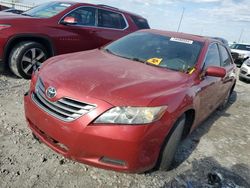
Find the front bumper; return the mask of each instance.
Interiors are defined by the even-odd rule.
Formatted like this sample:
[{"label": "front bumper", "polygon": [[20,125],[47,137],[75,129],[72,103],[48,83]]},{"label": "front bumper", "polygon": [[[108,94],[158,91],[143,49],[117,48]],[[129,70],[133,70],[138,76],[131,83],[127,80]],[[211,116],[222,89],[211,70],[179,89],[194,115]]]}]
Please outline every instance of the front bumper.
[{"label": "front bumper", "polygon": [[[27,94],[24,98],[25,113],[28,124],[34,134],[43,142],[55,151],[70,159],[98,167],[125,172],[144,172],[154,167],[159,155],[161,145],[165,137],[167,131],[169,131],[171,122],[164,119],[164,124],[160,121],[156,122],[151,125],[132,126],[110,125],[93,125],[91,121],[100,115],[95,110],[72,122],[64,122],[51,116],[37,106],[33,101],[30,94]],[[110,108],[109,104],[107,104],[106,108]]]},{"label": "front bumper", "polygon": [[247,79],[245,80],[250,80],[250,65],[243,64],[241,68],[240,67],[240,72],[239,77],[242,78]]}]

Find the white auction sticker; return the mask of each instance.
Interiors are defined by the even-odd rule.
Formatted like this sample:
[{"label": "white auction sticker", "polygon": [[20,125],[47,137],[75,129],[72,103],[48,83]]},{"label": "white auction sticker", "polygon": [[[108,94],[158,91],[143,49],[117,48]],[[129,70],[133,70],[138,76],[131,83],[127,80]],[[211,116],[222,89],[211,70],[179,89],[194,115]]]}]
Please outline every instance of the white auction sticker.
[{"label": "white auction sticker", "polygon": [[70,7],[71,5],[72,4],[61,3],[60,6],[66,7]]},{"label": "white auction sticker", "polygon": [[194,41],[185,39],[177,38],[172,37],[170,40],[171,41],[183,43],[189,44],[193,44],[193,42]]}]

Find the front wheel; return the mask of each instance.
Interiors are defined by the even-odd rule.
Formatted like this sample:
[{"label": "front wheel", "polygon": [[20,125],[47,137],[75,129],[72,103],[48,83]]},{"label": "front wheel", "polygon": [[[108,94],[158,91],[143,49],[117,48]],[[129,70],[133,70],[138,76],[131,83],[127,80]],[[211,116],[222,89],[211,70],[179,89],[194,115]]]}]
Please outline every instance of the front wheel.
[{"label": "front wheel", "polygon": [[176,122],[173,127],[173,128],[169,134],[164,144],[160,155],[159,162],[159,170],[170,170],[177,148],[182,138],[184,128],[186,120],[186,116],[184,113]]},{"label": "front wheel", "polygon": [[48,57],[48,53],[44,46],[39,43],[35,42],[27,41],[26,42],[22,42],[16,45],[11,52],[9,58],[9,66],[11,70],[16,76],[21,77],[26,79],[30,79],[34,68],[40,66]]}]

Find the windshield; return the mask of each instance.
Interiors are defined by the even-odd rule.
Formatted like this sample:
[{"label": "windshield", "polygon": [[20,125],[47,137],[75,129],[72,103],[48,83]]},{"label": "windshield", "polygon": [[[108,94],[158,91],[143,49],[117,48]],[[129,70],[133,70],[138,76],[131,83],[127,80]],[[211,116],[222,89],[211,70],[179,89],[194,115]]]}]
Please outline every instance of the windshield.
[{"label": "windshield", "polygon": [[250,45],[238,44],[234,44],[229,48],[234,49],[242,50],[249,51],[250,51]]},{"label": "windshield", "polygon": [[179,71],[186,72],[194,68],[202,47],[203,46],[201,42],[194,41],[180,38],[176,38],[155,34],[143,32],[136,32],[125,37],[112,43],[103,49],[108,52],[118,56],[136,61],[163,68],[167,68],[173,70]]},{"label": "windshield", "polygon": [[49,18],[54,16],[58,14],[66,9],[72,5],[73,4],[68,3],[64,3],[52,2],[54,3],[49,3],[43,4],[39,6],[33,8],[23,13],[23,15],[32,16],[30,17],[45,18]]}]

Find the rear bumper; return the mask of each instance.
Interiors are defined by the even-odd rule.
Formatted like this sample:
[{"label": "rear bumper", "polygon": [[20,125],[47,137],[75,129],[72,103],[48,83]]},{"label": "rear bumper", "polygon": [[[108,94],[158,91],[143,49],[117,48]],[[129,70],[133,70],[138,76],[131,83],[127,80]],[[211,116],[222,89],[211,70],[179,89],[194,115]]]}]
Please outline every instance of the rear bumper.
[{"label": "rear bumper", "polygon": [[[43,142],[55,151],[70,159],[98,167],[108,169],[125,172],[143,172],[153,168],[157,160],[160,150],[161,145],[165,137],[162,127],[163,125],[160,121],[152,124],[153,125],[135,126],[120,126],[116,125],[112,126],[104,125],[92,125],[91,122],[93,119],[87,123],[88,116],[94,116],[88,114],[70,123],[63,122],[49,115],[38,107],[32,100],[29,94],[24,97],[25,113],[28,125],[34,134]],[[169,127],[170,123],[164,120],[164,128]]]}]

